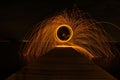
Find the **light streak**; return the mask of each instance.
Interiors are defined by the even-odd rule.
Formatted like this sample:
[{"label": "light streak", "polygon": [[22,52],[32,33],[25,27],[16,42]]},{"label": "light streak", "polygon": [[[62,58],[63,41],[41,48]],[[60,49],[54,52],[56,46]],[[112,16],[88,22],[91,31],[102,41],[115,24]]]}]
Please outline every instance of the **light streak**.
[{"label": "light streak", "polygon": [[[106,35],[105,31],[98,26],[94,20],[90,18],[86,18],[86,14],[85,16],[84,13],[80,12],[80,10],[74,10],[70,12],[68,11],[64,11],[54,16],[43,21],[36,25],[35,30],[29,35],[29,41],[26,45],[23,50],[23,55],[28,61],[29,62],[33,60],[38,58],[39,56],[43,55],[52,49],[56,47],[71,47],[81,53],[88,57],[89,59],[102,57],[103,58],[107,61],[110,61],[114,56],[113,52],[112,52],[110,44],[106,42],[109,42],[109,38]],[[68,28],[70,32],[70,37],[66,40],[60,40],[57,35],[57,33],[58,29],[62,26],[64,26]]]}]

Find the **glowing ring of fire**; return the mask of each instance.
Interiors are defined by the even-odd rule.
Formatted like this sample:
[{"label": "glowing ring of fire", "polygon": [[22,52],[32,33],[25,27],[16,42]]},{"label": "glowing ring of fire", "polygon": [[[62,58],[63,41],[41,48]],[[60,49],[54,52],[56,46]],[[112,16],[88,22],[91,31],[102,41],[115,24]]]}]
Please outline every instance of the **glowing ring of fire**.
[{"label": "glowing ring of fire", "polygon": [[[57,27],[55,33],[55,37],[56,41],[61,42],[67,42],[71,39],[73,35],[73,31],[71,27],[68,25],[64,25],[66,24],[62,25],[61,25]],[[66,40],[62,40],[59,38],[57,33],[58,31],[61,27],[66,27],[69,31],[70,34],[68,39]]]}]

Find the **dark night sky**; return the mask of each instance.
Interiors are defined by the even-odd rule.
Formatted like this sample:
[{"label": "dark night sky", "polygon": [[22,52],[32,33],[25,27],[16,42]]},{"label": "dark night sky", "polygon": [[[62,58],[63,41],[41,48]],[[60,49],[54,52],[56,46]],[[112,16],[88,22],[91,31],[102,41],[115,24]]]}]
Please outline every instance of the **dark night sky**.
[{"label": "dark night sky", "polygon": [[[104,21],[111,22],[119,26],[120,26],[120,1],[118,0],[72,0],[72,1],[70,0],[66,1],[68,0],[63,1],[57,0],[56,1],[52,0],[49,1],[45,0],[41,1],[42,0],[38,1],[8,1],[0,2],[0,35],[1,40],[5,39],[9,40],[20,40],[25,36],[26,32],[30,31],[34,25],[45,18],[46,18],[60,11],[65,9],[66,8],[72,8],[75,3],[78,7],[79,8],[85,12],[89,13],[92,17],[94,19],[98,21]],[[106,28],[108,32],[116,41],[120,41],[120,38],[118,34],[120,34],[120,31],[115,28],[109,26],[105,26],[108,28]]]}]

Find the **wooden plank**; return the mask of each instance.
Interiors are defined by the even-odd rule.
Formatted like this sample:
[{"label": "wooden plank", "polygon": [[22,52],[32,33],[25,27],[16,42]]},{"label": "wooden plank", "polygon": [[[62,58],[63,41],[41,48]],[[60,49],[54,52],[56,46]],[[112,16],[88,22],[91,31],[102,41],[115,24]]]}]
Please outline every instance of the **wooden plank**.
[{"label": "wooden plank", "polygon": [[30,64],[27,66],[26,66],[20,71],[15,74],[11,77],[6,80],[118,80],[111,75],[96,65],[91,61],[88,59],[81,53],[76,52],[74,49],[70,48],[56,48],[52,50],[45,55],[41,57],[36,61],[35,62]]}]

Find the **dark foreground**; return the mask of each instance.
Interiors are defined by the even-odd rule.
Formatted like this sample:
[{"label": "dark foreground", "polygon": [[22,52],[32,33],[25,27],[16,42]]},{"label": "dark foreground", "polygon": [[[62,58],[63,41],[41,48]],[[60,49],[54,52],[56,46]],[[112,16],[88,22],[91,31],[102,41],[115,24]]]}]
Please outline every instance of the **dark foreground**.
[{"label": "dark foreground", "polygon": [[[20,71],[20,69],[24,67],[24,61],[21,61],[20,57],[19,59],[19,54],[18,54],[20,47],[21,43],[14,41],[12,42],[4,42],[0,43],[0,80],[3,80],[7,78],[18,71]],[[115,59],[113,62],[110,63],[112,64],[107,67],[103,69],[106,70],[108,71],[106,72],[108,72],[118,79],[119,80],[120,80],[120,59],[117,55],[116,57],[116,61]],[[120,43],[110,43],[116,46],[116,49],[117,47],[120,51]],[[101,66],[101,65],[98,64],[101,64],[99,63],[103,61],[99,60],[99,61],[94,60],[97,62],[95,62],[97,65]],[[64,54],[66,50],[65,50],[60,53],[62,55]],[[68,52],[71,52],[67,54],[70,54],[72,52],[70,51]],[[105,66],[103,65],[102,65],[102,68]],[[79,53],[74,52],[77,54]],[[69,56],[71,55],[67,55]]]},{"label": "dark foreground", "polygon": [[104,70],[96,65],[91,61],[86,58],[85,56],[80,53],[76,52],[74,49],[70,48],[56,48],[52,50],[45,55],[41,57],[36,61],[26,66],[20,71],[19,71],[11,76],[6,80],[118,80],[115,78]]}]

